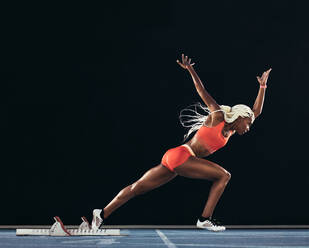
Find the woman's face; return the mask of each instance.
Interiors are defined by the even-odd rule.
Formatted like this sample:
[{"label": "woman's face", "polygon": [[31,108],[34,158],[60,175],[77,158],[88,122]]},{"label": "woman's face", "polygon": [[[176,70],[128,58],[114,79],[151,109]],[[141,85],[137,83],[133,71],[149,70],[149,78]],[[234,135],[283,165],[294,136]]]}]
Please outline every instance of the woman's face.
[{"label": "woman's face", "polygon": [[243,135],[245,133],[249,131],[252,124],[252,118],[248,117],[239,117],[237,120],[237,124],[235,129],[236,131],[239,135]]}]

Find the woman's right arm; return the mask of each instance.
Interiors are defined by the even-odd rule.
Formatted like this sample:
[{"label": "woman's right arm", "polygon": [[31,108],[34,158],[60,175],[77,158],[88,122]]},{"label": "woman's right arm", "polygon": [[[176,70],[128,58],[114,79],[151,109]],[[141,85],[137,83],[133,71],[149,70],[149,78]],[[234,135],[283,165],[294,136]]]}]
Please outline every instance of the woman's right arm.
[{"label": "woman's right arm", "polygon": [[204,86],[199,77],[195,71],[193,67],[194,63],[192,65],[191,63],[191,59],[187,59],[189,58],[183,54],[182,55],[182,63],[177,60],[176,62],[183,68],[188,70],[192,78],[196,89],[199,95],[212,113],[213,111],[221,109],[220,108],[220,107],[217,103],[206,90],[204,87]]}]

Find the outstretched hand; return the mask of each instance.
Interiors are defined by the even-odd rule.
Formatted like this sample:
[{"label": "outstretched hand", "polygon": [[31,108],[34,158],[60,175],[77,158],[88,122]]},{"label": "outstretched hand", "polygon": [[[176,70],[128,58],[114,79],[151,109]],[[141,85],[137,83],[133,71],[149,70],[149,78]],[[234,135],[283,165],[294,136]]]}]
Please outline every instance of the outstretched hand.
[{"label": "outstretched hand", "polygon": [[182,54],[182,63],[178,60],[175,61],[183,68],[186,69],[188,69],[194,65],[196,63],[192,63],[191,65],[191,58],[188,58],[188,56],[184,56],[184,54]]},{"label": "outstretched hand", "polygon": [[269,75],[269,74],[272,69],[271,67],[270,69],[269,69],[263,73],[261,77],[257,76],[257,79],[259,83],[261,86],[265,86],[267,82]]}]

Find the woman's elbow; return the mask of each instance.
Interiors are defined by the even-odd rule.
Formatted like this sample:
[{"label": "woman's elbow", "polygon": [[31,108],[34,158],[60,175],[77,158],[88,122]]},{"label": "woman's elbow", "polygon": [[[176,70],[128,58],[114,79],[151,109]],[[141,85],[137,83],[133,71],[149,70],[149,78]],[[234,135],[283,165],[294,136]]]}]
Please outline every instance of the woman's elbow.
[{"label": "woman's elbow", "polygon": [[257,112],[258,111],[254,111],[254,118],[256,119],[261,113],[261,111]]}]

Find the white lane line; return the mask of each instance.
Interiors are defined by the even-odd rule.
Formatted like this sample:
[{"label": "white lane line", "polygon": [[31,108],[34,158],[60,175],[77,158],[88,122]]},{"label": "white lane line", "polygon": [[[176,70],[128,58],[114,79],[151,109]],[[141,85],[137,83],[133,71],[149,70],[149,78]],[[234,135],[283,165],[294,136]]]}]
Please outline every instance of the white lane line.
[{"label": "white lane line", "polygon": [[167,246],[169,248],[177,248],[177,246],[168,239],[160,230],[156,230],[157,233],[163,241]]}]

